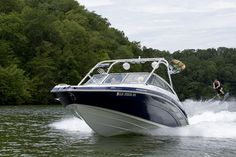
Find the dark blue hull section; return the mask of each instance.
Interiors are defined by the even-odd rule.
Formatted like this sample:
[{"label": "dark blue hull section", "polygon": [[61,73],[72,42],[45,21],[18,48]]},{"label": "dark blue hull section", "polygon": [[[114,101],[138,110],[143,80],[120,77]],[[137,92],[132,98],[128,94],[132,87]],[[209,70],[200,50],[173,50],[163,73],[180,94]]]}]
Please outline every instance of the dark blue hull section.
[{"label": "dark blue hull section", "polygon": [[57,99],[58,97],[62,104],[66,105],[74,104],[78,104],[94,106],[112,110],[121,112],[150,121],[156,123],[171,127],[183,126],[188,124],[187,116],[185,113],[174,100],[169,100],[164,97],[160,95],[155,96],[147,93],[119,91],[114,90],[114,91],[82,90],[81,91],[77,89],[78,90],[65,91],[61,90],[53,91]]}]

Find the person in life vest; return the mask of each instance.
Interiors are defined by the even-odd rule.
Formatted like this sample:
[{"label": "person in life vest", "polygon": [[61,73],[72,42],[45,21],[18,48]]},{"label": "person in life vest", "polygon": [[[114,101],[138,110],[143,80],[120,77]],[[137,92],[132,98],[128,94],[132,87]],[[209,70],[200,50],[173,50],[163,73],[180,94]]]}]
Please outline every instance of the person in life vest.
[{"label": "person in life vest", "polygon": [[220,80],[219,82],[216,78],[213,83],[213,89],[215,89],[217,93],[217,94],[219,97],[223,97],[225,93],[224,94],[223,88],[220,82]]}]

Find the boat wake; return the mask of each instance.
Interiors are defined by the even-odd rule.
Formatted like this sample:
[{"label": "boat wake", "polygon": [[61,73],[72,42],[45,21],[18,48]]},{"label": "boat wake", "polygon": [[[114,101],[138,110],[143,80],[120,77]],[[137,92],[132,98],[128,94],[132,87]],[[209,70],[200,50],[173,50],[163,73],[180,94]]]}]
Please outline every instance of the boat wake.
[{"label": "boat wake", "polygon": [[[220,105],[217,101],[209,103],[210,102],[199,101],[187,100],[182,104],[185,110],[189,116],[189,125],[184,127],[174,128],[163,128],[152,131],[149,133],[153,136],[174,136],[195,137],[204,137],[227,138],[236,138],[236,101],[228,102]],[[85,134],[90,134],[94,131],[83,121],[75,117],[70,117],[72,118],[67,118],[50,124],[50,126],[56,129],[63,130],[67,132],[77,132]]]},{"label": "boat wake", "polygon": [[218,101],[212,102],[197,101],[189,100],[185,100],[187,101],[183,102],[183,106],[185,110],[189,116],[189,125],[184,127],[174,128],[162,128],[151,132],[152,135],[157,136],[172,136],[199,137],[203,137],[226,138],[236,138],[236,101],[228,102],[225,103],[220,105]]}]

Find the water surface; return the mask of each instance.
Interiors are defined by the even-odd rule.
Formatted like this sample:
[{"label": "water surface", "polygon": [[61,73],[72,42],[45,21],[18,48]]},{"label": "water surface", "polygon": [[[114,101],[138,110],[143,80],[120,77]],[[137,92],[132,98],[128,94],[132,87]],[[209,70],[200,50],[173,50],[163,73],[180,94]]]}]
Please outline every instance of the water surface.
[{"label": "water surface", "polygon": [[188,100],[183,103],[184,107],[189,115],[189,119],[190,125],[182,128],[160,129],[154,131],[148,135],[128,135],[112,137],[103,137],[96,134],[83,122],[73,116],[61,106],[9,106],[0,106],[0,156],[99,156],[115,157],[122,156],[126,157],[135,156],[146,156],[144,157],[166,156],[170,157],[177,156],[190,156],[197,157],[202,156],[206,157],[225,156],[231,157],[236,156],[236,102],[234,101],[219,106],[217,102],[208,103],[204,102],[199,102]]}]

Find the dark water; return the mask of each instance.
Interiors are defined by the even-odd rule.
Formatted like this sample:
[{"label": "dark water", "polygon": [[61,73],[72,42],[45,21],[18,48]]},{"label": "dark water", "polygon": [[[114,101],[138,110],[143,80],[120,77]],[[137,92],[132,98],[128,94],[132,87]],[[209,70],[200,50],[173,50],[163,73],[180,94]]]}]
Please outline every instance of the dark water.
[{"label": "dark water", "polygon": [[146,156],[144,157],[169,156],[204,157],[224,156],[231,157],[236,156],[236,113],[228,110],[223,110],[216,113],[202,109],[203,104],[191,101],[187,103],[188,107],[197,105],[201,106],[202,112],[195,115],[192,109],[190,120],[190,125],[184,128],[168,129],[162,129],[154,131],[152,135],[131,135],[112,137],[102,137],[92,132],[90,128],[83,122],[73,117],[61,106],[0,106],[0,156],[22,156],[26,157],[31,156],[76,156],[117,157],[122,156],[127,157]]}]

